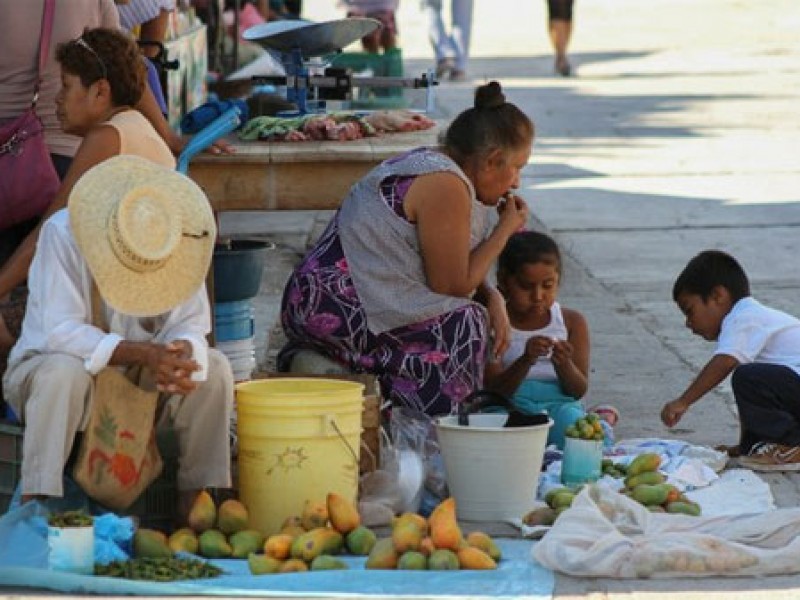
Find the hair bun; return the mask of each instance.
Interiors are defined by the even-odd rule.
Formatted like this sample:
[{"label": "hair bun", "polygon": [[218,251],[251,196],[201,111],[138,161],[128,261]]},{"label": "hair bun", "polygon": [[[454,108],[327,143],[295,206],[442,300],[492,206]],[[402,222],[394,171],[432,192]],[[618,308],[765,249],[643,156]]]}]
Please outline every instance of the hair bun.
[{"label": "hair bun", "polygon": [[476,89],[474,105],[476,109],[485,109],[498,108],[506,103],[506,99],[501,86],[497,81],[492,81],[487,84],[480,86]]}]

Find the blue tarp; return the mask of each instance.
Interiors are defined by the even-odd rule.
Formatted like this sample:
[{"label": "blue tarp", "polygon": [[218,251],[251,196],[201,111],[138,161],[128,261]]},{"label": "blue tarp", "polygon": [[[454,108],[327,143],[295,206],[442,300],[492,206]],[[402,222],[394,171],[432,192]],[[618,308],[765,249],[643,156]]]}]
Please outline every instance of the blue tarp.
[{"label": "blue tarp", "polygon": [[71,574],[47,569],[46,533],[41,525],[44,508],[35,501],[0,517],[0,585],[51,590],[66,593],[109,595],[198,595],[221,596],[339,596],[344,597],[407,596],[417,598],[436,598],[462,596],[473,598],[551,599],[554,585],[554,574],[535,563],[531,557],[532,541],[526,540],[498,539],[503,556],[496,571],[438,571],[435,575],[422,571],[365,570],[363,557],[342,557],[350,568],[345,570],[252,576],[245,560],[211,560],[226,573],[218,578],[188,582],[165,583],[147,582]]}]

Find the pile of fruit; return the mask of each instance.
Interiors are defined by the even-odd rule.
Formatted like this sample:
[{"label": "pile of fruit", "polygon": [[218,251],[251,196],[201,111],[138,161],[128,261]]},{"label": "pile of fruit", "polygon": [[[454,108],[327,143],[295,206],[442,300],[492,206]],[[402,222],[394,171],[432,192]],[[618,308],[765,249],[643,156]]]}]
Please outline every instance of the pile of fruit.
[{"label": "pile of fruit", "polygon": [[[658,470],[661,464],[661,457],[655,453],[643,453],[635,457],[627,466],[615,463],[609,459],[604,459],[602,472],[616,478],[624,478],[624,487],[620,492],[643,505],[651,511],[699,516],[702,508],[696,503],[691,501],[673,485],[666,482],[666,476]],[[573,489],[565,487],[558,487],[550,490],[544,499],[547,506],[534,509],[525,514],[521,519],[526,526],[551,526],[559,515],[569,508],[581,488]]]},{"label": "pile of fruit", "polygon": [[170,557],[168,558],[139,558],[123,561],[113,561],[104,565],[96,564],[94,568],[94,574],[100,576],[137,580],[158,581],[162,582],[212,578],[221,575],[223,570],[203,560]]},{"label": "pile of fruit", "polygon": [[497,563],[501,558],[501,553],[491,536],[475,530],[464,537],[456,519],[456,501],[451,497],[436,506],[428,519],[414,513],[404,513],[394,520],[390,537],[379,539],[369,554],[365,567],[369,569],[434,570],[488,570],[497,568]]},{"label": "pile of fruit", "polygon": [[201,491],[195,501],[187,518],[188,526],[177,530],[168,537],[162,532],[154,529],[140,528],[135,532],[133,540],[134,555],[138,558],[170,558],[177,552],[196,554],[208,558],[245,558],[252,552],[259,550],[264,542],[264,534],[254,529],[248,528],[248,511],[244,504],[235,499],[227,499],[217,507],[211,495],[205,491]]},{"label": "pile of fruit", "polygon": [[61,528],[90,527],[93,523],[93,517],[82,510],[73,510],[61,512],[53,513],[49,515],[47,520],[50,527]]},{"label": "pile of fruit", "polygon": [[267,538],[263,554],[251,554],[247,560],[252,574],[280,573],[310,570],[347,569],[347,564],[336,556],[342,552],[357,556],[366,556],[365,569],[433,570],[474,569],[495,569],[501,554],[495,543],[486,533],[474,532],[464,538],[455,519],[455,503],[453,499],[445,500],[435,508],[428,520],[416,513],[404,513],[393,520],[390,537],[379,539],[373,531],[360,523],[360,517],[355,506],[335,494],[328,494],[326,503],[306,502],[302,516],[288,518],[280,532]]},{"label": "pile of fruit", "polygon": [[565,429],[565,436],[567,437],[586,440],[603,441],[605,437],[600,418],[596,413],[589,413],[584,416],[579,418],[571,425]]}]

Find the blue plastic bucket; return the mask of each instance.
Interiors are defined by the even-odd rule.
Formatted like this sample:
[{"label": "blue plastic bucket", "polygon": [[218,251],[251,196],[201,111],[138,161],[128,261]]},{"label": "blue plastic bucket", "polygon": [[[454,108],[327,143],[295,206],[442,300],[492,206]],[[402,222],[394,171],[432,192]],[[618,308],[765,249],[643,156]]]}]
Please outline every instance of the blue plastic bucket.
[{"label": "blue plastic bucket", "polygon": [[214,307],[214,328],[216,341],[230,341],[247,339],[254,336],[254,320],[252,304],[249,299],[237,301],[216,303]]}]

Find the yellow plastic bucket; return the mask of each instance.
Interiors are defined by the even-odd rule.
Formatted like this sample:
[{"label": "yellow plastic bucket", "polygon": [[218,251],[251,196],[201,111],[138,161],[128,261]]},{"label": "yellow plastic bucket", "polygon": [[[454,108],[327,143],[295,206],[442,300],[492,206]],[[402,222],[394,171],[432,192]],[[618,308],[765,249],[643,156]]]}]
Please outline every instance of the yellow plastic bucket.
[{"label": "yellow plastic bucket", "polygon": [[335,492],[352,501],[357,501],[360,439],[362,426],[363,384],[345,381],[311,378],[272,378],[236,384],[237,413],[239,497],[248,508],[251,526],[268,535],[277,532],[287,517],[301,514],[305,500],[324,501],[329,492]]}]

